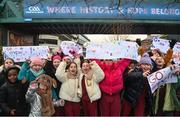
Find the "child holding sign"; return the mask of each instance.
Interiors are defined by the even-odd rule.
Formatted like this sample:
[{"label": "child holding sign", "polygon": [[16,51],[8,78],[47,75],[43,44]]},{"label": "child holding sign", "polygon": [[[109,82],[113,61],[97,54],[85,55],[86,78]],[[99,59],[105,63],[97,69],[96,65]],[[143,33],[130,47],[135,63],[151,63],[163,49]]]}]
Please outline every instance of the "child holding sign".
[{"label": "child holding sign", "polygon": [[99,100],[100,112],[101,116],[119,116],[120,114],[120,109],[121,105],[120,100],[120,94],[119,94],[123,88],[123,73],[128,65],[129,65],[130,61],[129,59],[121,59],[123,60],[114,61],[110,60],[106,60],[102,62],[97,60],[96,61],[103,71],[105,75],[104,79],[100,82],[100,87],[102,94],[100,101]]}]

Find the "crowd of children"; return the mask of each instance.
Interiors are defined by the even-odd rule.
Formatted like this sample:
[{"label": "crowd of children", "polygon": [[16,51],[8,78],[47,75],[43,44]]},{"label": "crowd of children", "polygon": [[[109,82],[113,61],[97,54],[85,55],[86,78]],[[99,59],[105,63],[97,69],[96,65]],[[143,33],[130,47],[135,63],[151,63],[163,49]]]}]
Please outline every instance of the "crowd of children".
[{"label": "crowd of children", "polygon": [[[110,60],[88,60],[83,58],[83,56],[75,53],[73,58],[66,56],[62,53],[57,52],[49,59],[45,61],[38,57],[33,57],[25,62],[24,62],[22,66],[16,65],[12,58],[5,59],[3,64],[0,68],[0,115],[4,115],[9,116],[13,115],[18,116],[22,115],[27,116],[78,116],[82,115],[89,116],[141,116],[156,115],[160,116],[165,115],[180,115],[180,68],[173,65],[173,47],[175,44],[174,40],[170,42],[170,47],[166,54],[162,54],[158,49],[149,50],[145,50],[141,46],[140,40],[136,42],[140,45],[139,52],[141,56],[140,62],[128,59]],[[177,77],[178,81],[177,83],[166,84],[159,87],[152,95],[147,76],[170,65]]]}]

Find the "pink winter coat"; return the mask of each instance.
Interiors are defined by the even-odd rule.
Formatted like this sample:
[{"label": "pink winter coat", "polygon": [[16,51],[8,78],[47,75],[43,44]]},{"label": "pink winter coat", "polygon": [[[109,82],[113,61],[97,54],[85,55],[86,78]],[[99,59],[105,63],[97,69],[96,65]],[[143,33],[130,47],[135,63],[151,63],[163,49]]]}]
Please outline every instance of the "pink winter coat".
[{"label": "pink winter coat", "polygon": [[108,65],[103,62],[97,61],[96,61],[104,72],[105,76],[104,81],[103,79],[100,83],[100,87],[101,91],[105,92],[106,93],[111,95],[115,93],[119,93],[123,87],[123,73],[127,66],[128,66],[130,62],[131,61],[127,59],[123,59],[113,63],[112,65]]}]

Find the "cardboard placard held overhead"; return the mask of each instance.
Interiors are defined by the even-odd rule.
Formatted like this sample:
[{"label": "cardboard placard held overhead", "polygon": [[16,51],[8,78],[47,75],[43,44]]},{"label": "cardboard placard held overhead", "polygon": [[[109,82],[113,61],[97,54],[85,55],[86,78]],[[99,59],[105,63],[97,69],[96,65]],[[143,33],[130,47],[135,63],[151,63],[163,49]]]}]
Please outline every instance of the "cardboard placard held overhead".
[{"label": "cardboard placard held overhead", "polygon": [[16,62],[23,62],[31,58],[32,57],[38,57],[45,58],[45,60],[48,56],[49,49],[48,46],[18,46],[12,47],[12,46],[10,47],[3,47],[3,53],[4,59],[9,58],[15,59],[13,60]]},{"label": "cardboard placard held overhead", "polygon": [[87,47],[86,48],[86,58],[95,59],[109,59],[126,58],[136,60],[138,60],[138,54],[137,49],[138,51],[138,46],[135,42],[121,41],[117,41],[119,42],[111,43],[100,43],[102,44],[89,43]]}]

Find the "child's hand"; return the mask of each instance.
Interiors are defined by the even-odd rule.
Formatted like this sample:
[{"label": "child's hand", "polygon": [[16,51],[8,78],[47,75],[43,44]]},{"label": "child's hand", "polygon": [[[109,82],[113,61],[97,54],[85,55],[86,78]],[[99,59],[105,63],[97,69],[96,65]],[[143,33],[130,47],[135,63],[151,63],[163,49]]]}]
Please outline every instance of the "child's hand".
[{"label": "child's hand", "polygon": [[65,102],[63,99],[58,100],[60,101],[60,106],[64,106]]},{"label": "child's hand", "polygon": [[30,85],[30,88],[34,90],[38,88],[38,86],[37,82],[33,81],[32,81]]},{"label": "child's hand", "polygon": [[90,65],[91,66],[92,66],[97,62],[93,61],[89,63]]},{"label": "child's hand", "polygon": [[15,115],[16,113],[16,109],[12,109],[10,112],[10,115]]},{"label": "child's hand", "polygon": [[150,71],[147,71],[143,73],[143,77],[147,77],[150,73]]},{"label": "child's hand", "polygon": [[174,70],[173,69],[173,73],[176,75],[179,75],[180,73],[180,67],[178,67],[176,66]]},{"label": "child's hand", "polygon": [[63,59],[64,62],[67,62],[68,60],[67,56],[66,58],[65,56]]},{"label": "child's hand", "polygon": [[53,103],[55,107],[64,106],[65,102],[63,99],[60,99],[53,102]]},{"label": "child's hand", "polygon": [[26,58],[26,62],[30,64],[31,61],[29,57],[27,60]]}]

